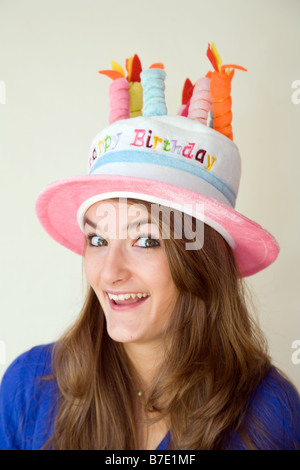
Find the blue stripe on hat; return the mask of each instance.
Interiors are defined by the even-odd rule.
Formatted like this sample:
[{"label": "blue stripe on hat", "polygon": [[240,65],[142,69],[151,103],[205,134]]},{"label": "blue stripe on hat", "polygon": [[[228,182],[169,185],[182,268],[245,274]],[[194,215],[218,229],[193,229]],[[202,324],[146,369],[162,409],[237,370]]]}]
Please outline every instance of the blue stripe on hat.
[{"label": "blue stripe on hat", "polygon": [[[123,162],[124,163],[139,163],[152,164],[160,166],[171,167],[194,175],[204,180],[220,192],[230,203],[234,207],[237,196],[230,187],[215,175],[200,167],[172,156],[157,154],[159,153],[131,150],[123,150],[107,154],[99,157],[90,171],[89,174],[93,174],[98,168],[107,164]],[[147,172],[143,177],[147,178]]]}]

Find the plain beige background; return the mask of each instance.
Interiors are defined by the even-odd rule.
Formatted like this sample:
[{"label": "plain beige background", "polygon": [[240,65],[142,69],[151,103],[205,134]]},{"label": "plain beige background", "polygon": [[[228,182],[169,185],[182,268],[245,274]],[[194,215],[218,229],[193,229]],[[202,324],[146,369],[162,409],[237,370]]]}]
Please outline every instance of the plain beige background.
[{"label": "plain beige background", "polygon": [[247,280],[253,290],[261,324],[268,338],[273,361],[300,387],[300,245],[299,205],[300,201],[299,176],[300,94],[295,87],[300,87],[300,0],[177,0],[106,0],[0,0],[0,75],[2,95],[0,107],[1,215],[0,376],[17,355],[35,345],[54,341],[78,314],[82,304],[84,285],[81,258],[56,243],[46,235],[36,219],[34,207],[37,195],[46,184],[61,178],[85,173],[90,142],[96,133],[108,123],[108,91],[110,80],[96,72],[100,69],[110,68],[110,61],[115,60],[124,66],[126,57],[139,53],[144,69],[154,62],[163,61],[167,72],[166,97],[169,114],[175,114],[180,104],[182,86],[187,76],[194,82],[211,68],[206,55],[207,43],[214,41],[224,63],[236,63],[247,67],[248,73],[236,71],[232,86],[234,139],[240,149],[243,170],[237,210],[261,224],[276,237],[281,247],[279,258],[271,267]]}]

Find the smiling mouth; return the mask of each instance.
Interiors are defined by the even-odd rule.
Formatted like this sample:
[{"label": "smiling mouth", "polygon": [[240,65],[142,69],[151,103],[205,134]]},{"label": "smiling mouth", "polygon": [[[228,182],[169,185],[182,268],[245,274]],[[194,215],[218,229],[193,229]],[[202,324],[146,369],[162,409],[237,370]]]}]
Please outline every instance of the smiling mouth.
[{"label": "smiling mouth", "polygon": [[111,304],[116,305],[123,306],[127,306],[139,303],[147,299],[150,295],[149,293],[133,293],[115,294],[108,292],[107,291],[107,295]]}]

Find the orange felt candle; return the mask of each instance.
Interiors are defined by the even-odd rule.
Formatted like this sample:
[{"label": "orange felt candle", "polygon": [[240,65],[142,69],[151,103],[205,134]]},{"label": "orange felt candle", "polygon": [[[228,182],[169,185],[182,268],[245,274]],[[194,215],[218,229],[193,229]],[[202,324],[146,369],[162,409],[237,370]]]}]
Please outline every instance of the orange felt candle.
[{"label": "orange felt candle", "polygon": [[225,100],[217,102],[214,102],[212,105],[212,112],[213,116],[219,116],[223,115],[226,111],[226,110],[231,109],[232,105],[232,100],[230,96],[225,99]]},{"label": "orange felt candle", "polygon": [[232,101],[230,96],[231,90],[231,81],[233,74],[228,75],[225,71],[220,72],[214,71],[211,75],[210,90],[212,105],[213,125],[215,129],[232,140],[233,137],[231,124],[232,120],[232,116],[231,107]]},{"label": "orange felt candle", "polygon": [[221,101],[230,96],[231,90],[231,79],[224,70],[221,72],[213,72],[211,78],[211,84],[210,89],[212,103],[213,102]]},{"label": "orange felt candle", "polygon": [[211,79],[210,84],[210,94],[212,105],[213,127],[219,132],[233,140],[232,128],[231,124],[232,120],[232,114],[231,110],[232,102],[230,94],[231,94],[231,82],[234,75],[235,69],[247,71],[243,67],[236,65],[224,65],[222,66],[220,57],[213,43],[212,47],[208,46],[207,55],[214,69],[214,72],[208,72],[207,76]]}]

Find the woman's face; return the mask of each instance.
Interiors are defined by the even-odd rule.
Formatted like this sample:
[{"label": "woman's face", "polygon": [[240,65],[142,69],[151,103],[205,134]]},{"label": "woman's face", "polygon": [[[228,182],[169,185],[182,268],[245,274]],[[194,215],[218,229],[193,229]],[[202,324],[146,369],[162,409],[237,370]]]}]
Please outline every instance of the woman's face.
[{"label": "woman's face", "polygon": [[88,209],[85,215],[85,233],[87,241],[85,256],[85,268],[87,279],[97,295],[105,314],[108,333],[113,340],[124,343],[149,343],[159,339],[170,318],[178,296],[178,292],[171,276],[166,255],[159,232],[159,228],[149,216],[146,207],[136,204],[132,205],[120,201],[110,200],[96,203]]}]

